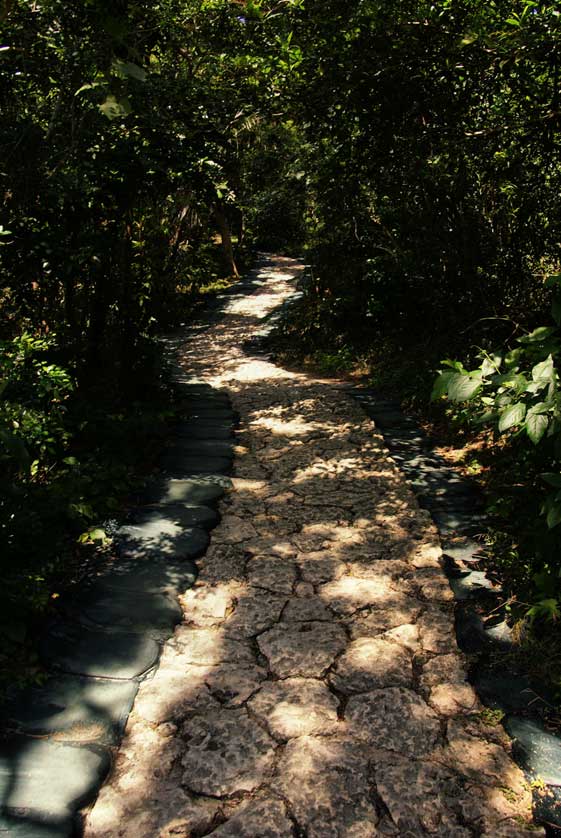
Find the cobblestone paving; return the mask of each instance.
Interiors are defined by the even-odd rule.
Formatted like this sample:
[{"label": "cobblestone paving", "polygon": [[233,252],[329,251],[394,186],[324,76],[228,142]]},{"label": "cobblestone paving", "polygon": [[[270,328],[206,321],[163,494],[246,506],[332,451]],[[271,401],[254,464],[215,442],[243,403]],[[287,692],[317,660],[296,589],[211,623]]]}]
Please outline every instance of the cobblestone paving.
[{"label": "cobblestone paving", "polygon": [[184,619],[165,646],[156,677],[142,684],[113,770],[87,820],[86,837],[161,838],[213,835],[234,838],[369,838],[373,836],[416,836],[510,838],[529,834],[531,795],[512,759],[504,730],[484,724],[478,699],[465,679],[465,663],[456,646],[453,621],[453,596],[441,569],[437,532],[388,455],[380,435],[354,402],[332,383],[284,370],[242,348],[263,327],[263,318],[289,296],[301,266],[292,260],[276,258],[261,268],[262,286],[250,296],[231,299],[224,317],[183,348],[185,368],[201,380],[228,391],[240,416],[232,491],[221,504],[222,522],[214,531],[195,586],[183,596]]}]

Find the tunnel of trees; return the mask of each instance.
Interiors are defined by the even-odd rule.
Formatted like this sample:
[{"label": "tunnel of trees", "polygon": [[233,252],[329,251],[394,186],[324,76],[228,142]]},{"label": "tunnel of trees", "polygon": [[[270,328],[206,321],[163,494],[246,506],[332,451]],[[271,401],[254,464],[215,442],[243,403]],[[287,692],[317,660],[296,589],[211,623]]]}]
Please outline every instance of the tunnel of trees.
[{"label": "tunnel of trees", "polygon": [[556,624],[561,596],[559,552],[561,525],[561,398],[559,390],[561,299],[561,15],[558,4],[531,0],[360,0],[161,0],[149,4],[127,0],[3,0],[0,4],[0,497],[2,653],[6,661],[25,645],[28,631],[106,538],[101,523],[117,511],[134,473],[147,467],[174,407],[156,337],[187,319],[202,301],[249,266],[256,249],[305,254],[310,266],[305,300],[285,329],[292,352],[334,372],[358,367],[434,425],[480,445],[476,466],[489,482],[500,523],[488,537],[496,567],[532,624]]}]

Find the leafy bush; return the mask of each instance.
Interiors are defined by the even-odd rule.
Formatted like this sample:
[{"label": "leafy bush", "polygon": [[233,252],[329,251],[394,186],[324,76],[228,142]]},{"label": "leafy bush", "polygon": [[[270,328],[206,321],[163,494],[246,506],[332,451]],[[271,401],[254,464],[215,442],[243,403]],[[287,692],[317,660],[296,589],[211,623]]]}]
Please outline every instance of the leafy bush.
[{"label": "leafy bush", "polygon": [[[530,458],[539,477],[534,489],[540,496],[538,529],[543,530],[534,559],[534,581],[537,599],[528,612],[531,618],[547,616],[556,620],[561,614],[561,564],[558,553],[561,543],[561,513],[561,384],[559,372],[561,361],[561,275],[548,278],[547,285],[553,288],[552,313],[556,326],[540,326],[518,338],[514,348],[498,353],[479,352],[481,364],[475,369],[466,369],[460,360],[445,360],[432,392],[432,400],[448,398],[459,410],[463,420],[477,426],[491,427],[497,435],[506,435],[511,442],[524,443],[518,450],[518,457],[527,456],[524,449],[532,445],[535,450]],[[531,481],[533,470],[530,466],[526,479]]]}]

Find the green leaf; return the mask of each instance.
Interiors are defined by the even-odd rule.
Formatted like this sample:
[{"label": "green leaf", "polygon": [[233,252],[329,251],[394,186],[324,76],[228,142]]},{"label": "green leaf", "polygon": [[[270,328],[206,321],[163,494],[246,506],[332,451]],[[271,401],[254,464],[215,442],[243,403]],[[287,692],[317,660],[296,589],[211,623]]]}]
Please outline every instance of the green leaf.
[{"label": "green leaf", "polygon": [[130,103],[127,97],[122,97],[118,100],[113,94],[109,94],[104,102],[99,106],[99,110],[110,120],[124,117],[130,114],[132,110]]},{"label": "green leaf", "polygon": [[132,78],[142,82],[146,81],[147,75],[146,71],[136,64],[131,62],[126,62],[118,59],[113,62],[112,67],[114,74],[122,78]]},{"label": "green leaf", "polygon": [[547,382],[552,380],[554,376],[554,368],[553,359],[550,353],[547,359],[535,365],[532,369],[532,379],[536,382]]},{"label": "green leaf", "polygon": [[536,328],[530,333],[518,339],[518,343],[534,343],[543,341],[557,332],[556,327],[550,327],[542,326]]},{"label": "green leaf", "polygon": [[516,425],[520,425],[523,421],[526,413],[526,406],[522,403],[518,403],[510,406],[502,412],[499,419],[498,428],[502,432]]},{"label": "green leaf", "polygon": [[539,443],[546,431],[549,423],[548,417],[542,414],[533,414],[528,416],[526,422],[526,429],[528,436],[535,446]]},{"label": "green leaf", "polygon": [[558,600],[554,598],[548,598],[540,601],[530,608],[527,613],[531,620],[541,617],[555,622],[561,615],[561,613]]},{"label": "green leaf", "polygon": [[549,509],[546,520],[548,528],[551,529],[557,526],[561,523],[561,504],[553,504]]},{"label": "green leaf", "polygon": [[553,473],[542,473],[541,475],[542,479],[552,487],[561,489],[561,474]]},{"label": "green leaf", "polygon": [[466,401],[474,397],[481,387],[481,381],[473,378],[468,375],[464,375],[457,373],[452,373],[448,383],[448,396],[453,401],[459,402]]},{"label": "green leaf", "polygon": [[440,374],[435,381],[433,387],[431,395],[431,401],[435,401],[446,395],[448,391],[448,385],[451,378],[455,373],[447,371]]}]

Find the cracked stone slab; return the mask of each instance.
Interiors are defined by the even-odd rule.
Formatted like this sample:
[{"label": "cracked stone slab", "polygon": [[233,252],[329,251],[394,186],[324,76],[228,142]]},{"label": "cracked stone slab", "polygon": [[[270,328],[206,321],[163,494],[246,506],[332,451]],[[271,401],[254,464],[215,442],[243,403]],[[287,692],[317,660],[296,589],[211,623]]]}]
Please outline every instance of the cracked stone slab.
[{"label": "cracked stone slab", "polygon": [[275,779],[271,784],[272,789],[288,800],[299,824],[306,832],[307,838],[337,838],[342,835],[351,838],[377,838],[378,813],[373,801],[369,755],[364,747],[346,738],[332,737],[311,737],[305,736],[289,742],[278,765]]},{"label": "cracked stone slab", "polygon": [[386,632],[403,625],[415,623],[423,607],[421,603],[407,596],[395,592],[390,594],[387,602],[366,611],[361,611],[354,615],[348,623],[352,639],[365,636],[370,637]]},{"label": "cracked stone slab", "polygon": [[2,721],[4,726],[16,731],[36,736],[43,735],[56,736],[58,741],[97,741],[114,744],[122,734],[138,688],[137,682],[120,682],[63,676],[50,679],[44,684],[31,687],[17,693],[3,706]]},{"label": "cracked stone slab", "polygon": [[484,726],[478,717],[458,717],[449,720],[447,724],[446,744],[439,750],[438,760],[481,785],[497,786],[510,789],[512,793],[523,799],[527,791],[523,773],[510,757],[509,750],[510,742],[502,729]]},{"label": "cracked stone slab", "polygon": [[268,660],[270,667],[274,674],[281,678],[294,676],[313,677],[321,677],[327,668],[331,666],[338,654],[346,647],[346,634],[339,625],[320,622],[309,623],[282,623],[258,637],[258,646]]},{"label": "cracked stone slab", "polygon": [[437,743],[440,735],[440,724],[437,714],[412,690],[399,687],[390,687],[351,697],[346,708],[346,716],[352,735],[378,748],[418,757],[431,752]]},{"label": "cracked stone slab", "polygon": [[262,796],[253,800],[240,812],[218,828],[212,831],[211,835],[223,838],[257,838],[291,838],[295,834],[292,822],[286,813],[286,807],[278,798]]},{"label": "cracked stone slab", "polygon": [[104,750],[94,750],[84,746],[80,747],[49,741],[20,738],[3,743],[0,747],[0,794],[5,812],[12,812],[31,820],[58,822],[67,818],[77,809],[91,799],[108,770],[110,761],[108,752]]},{"label": "cracked stone slab", "polygon": [[[319,598],[313,596],[300,596],[290,599],[285,608],[282,615],[282,621],[287,622],[333,621],[333,615]],[[301,585],[306,583],[298,583]]]},{"label": "cracked stone slab", "polygon": [[305,735],[326,735],[335,733],[339,726],[337,713],[338,707],[338,700],[321,681],[302,678],[293,678],[282,681],[266,682],[249,702],[250,710],[266,725],[273,736],[282,740],[286,740]]},{"label": "cracked stone slab", "polygon": [[272,770],[275,751],[275,741],[250,719],[244,709],[231,709],[213,713],[207,717],[199,716],[189,720],[183,725],[181,734],[185,744],[185,752],[181,760],[184,786],[196,793],[215,796],[223,796],[245,791],[251,791],[258,787]]},{"label": "cracked stone slab", "polygon": [[[197,798],[182,789],[179,778],[166,773],[162,776],[161,767],[158,763],[158,752],[150,748],[149,755],[156,766],[152,774],[137,773],[138,764],[132,766],[118,758],[111,782],[103,787],[94,808],[88,815],[85,831],[89,838],[138,838],[144,836],[151,838],[171,838],[175,836],[203,835],[208,833],[221,815],[225,805],[217,800]],[[139,805],[139,788],[151,789],[147,796],[146,805]]]},{"label": "cracked stone slab", "polygon": [[319,590],[319,595],[333,611],[343,616],[350,616],[360,609],[376,604],[384,605],[396,595],[389,579],[385,578],[368,579],[346,575],[335,581],[323,585]]},{"label": "cracked stone slab", "polygon": [[233,610],[237,594],[243,589],[235,584],[224,584],[211,586],[207,584],[198,586],[185,593],[181,600],[185,613],[186,622],[201,628],[219,625],[224,622],[227,617]]},{"label": "cracked stone slab", "polygon": [[422,647],[424,651],[434,654],[444,654],[449,653],[451,649],[457,648],[456,645],[453,614],[436,609],[430,608],[418,619],[417,623],[420,633]]},{"label": "cracked stone slab", "polygon": [[338,579],[346,573],[347,569],[345,564],[339,559],[330,554],[329,551],[318,551],[320,552],[302,553],[298,554],[297,559],[302,579],[315,585],[319,585]]},{"label": "cracked stone slab", "polygon": [[275,557],[255,556],[248,565],[247,574],[249,583],[254,587],[261,588],[280,594],[291,594],[296,578],[296,572],[293,563],[288,561],[281,561]]},{"label": "cracked stone slab", "polygon": [[432,834],[446,836],[450,838],[471,838],[473,832],[464,826],[456,813],[458,801],[463,795],[463,785],[460,777],[448,769],[430,762],[419,762],[401,758],[397,755],[383,753],[380,757],[379,765],[375,772],[377,790],[399,830],[399,835],[417,835]]},{"label": "cracked stone slab", "polygon": [[334,687],[345,694],[360,693],[383,687],[412,686],[413,672],[410,654],[397,644],[385,639],[363,637],[352,642],[338,660],[329,680]]},{"label": "cracked stone slab", "polygon": [[249,644],[230,638],[225,638],[220,630],[208,629],[196,629],[182,625],[176,631],[173,639],[165,648],[162,658],[162,665],[170,660],[175,661],[175,665],[192,664],[208,666],[231,662],[255,664],[254,655]]},{"label": "cracked stone slab", "polygon": [[150,669],[157,663],[160,647],[154,640],[146,636],[128,633],[92,631],[81,626],[59,625],[51,629],[40,645],[40,653],[45,662],[68,673],[124,680],[139,677]]},{"label": "cracked stone slab", "polygon": [[272,626],[279,620],[286,601],[286,597],[281,597],[263,590],[248,588],[239,595],[234,609],[224,622],[224,631],[227,636],[235,638],[248,638],[256,636]]}]

